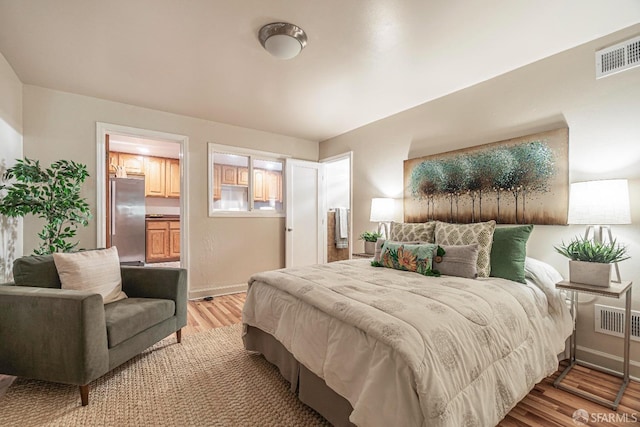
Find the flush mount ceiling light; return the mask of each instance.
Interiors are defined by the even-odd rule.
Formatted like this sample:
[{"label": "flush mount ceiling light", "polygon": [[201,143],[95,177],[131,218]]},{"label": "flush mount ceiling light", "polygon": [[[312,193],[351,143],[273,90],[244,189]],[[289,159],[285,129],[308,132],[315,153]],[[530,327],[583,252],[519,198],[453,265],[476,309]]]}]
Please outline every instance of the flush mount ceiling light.
[{"label": "flush mount ceiling light", "polygon": [[303,29],[293,24],[281,22],[268,24],[262,27],[259,32],[259,40],[263,47],[271,54],[277,58],[282,59],[290,59],[298,55],[306,45],[307,41],[307,36]]}]

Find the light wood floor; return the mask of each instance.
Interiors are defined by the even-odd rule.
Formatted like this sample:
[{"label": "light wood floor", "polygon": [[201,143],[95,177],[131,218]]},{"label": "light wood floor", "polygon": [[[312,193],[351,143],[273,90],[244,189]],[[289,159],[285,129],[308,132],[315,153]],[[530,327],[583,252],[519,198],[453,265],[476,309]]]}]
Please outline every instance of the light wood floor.
[{"label": "light wood floor", "polygon": [[[578,425],[573,421],[572,414],[579,409],[585,409],[590,415],[593,421],[588,425],[627,427],[640,425],[640,383],[632,382],[626,392],[617,413],[611,410],[553,387],[552,383],[559,373],[557,372],[537,385],[505,418],[499,425],[503,427],[520,426],[555,426],[574,427]],[[183,330],[184,336],[208,330],[214,328],[227,326],[241,322],[241,313],[245,300],[245,293],[216,297],[211,301],[198,300],[188,302],[188,325]],[[619,386],[619,378],[577,366],[564,381],[568,385],[576,386],[605,398],[613,399]],[[3,376],[0,374],[0,397],[6,390],[7,384],[3,385]]]}]

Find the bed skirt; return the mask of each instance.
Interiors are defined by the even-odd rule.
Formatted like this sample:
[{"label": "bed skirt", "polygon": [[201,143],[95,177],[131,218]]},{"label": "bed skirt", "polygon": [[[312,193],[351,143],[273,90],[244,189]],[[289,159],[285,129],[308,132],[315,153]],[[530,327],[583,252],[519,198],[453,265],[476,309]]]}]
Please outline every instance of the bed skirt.
[{"label": "bed skirt", "polygon": [[299,400],[315,410],[336,427],[351,427],[356,426],[349,421],[349,416],[353,410],[349,402],[326,385],[325,381],[316,375],[296,360],[290,352],[278,341],[271,335],[255,327],[245,325],[246,333],[243,338],[245,348],[250,351],[255,351],[262,354],[266,360],[278,367],[281,374],[291,385],[291,391],[297,393]]}]

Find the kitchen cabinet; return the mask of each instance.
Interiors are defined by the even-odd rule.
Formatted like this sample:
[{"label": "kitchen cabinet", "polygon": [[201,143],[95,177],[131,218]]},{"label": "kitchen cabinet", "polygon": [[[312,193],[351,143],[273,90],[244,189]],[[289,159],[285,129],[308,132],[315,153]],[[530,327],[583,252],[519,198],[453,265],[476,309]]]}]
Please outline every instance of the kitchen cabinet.
[{"label": "kitchen cabinet", "polygon": [[253,183],[254,201],[266,201],[265,194],[265,170],[259,169],[254,169],[254,179]]},{"label": "kitchen cabinet", "polygon": [[160,219],[154,219],[152,220],[146,219],[146,263],[180,261],[180,223],[179,219],[168,220]]},{"label": "kitchen cabinet", "polygon": [[133,154],[125,153],[118,153],[118,160],[117,164],[124,167],[127,174],[141,175],[145,174],[145,156]]},{"label": "kitchen cabinet", "polygon": [[237,167],[233,166],[226,165],[222,165],[222,176],[221,181],[223,185],[237,185]]},{"label": "kitchen cabinet", "polygon": [[274,200],[277,202],[282,202],[282,175],[280,172],[270,171],[266,171],[265,193],[265,197],[266,201]]},{"label": "kitchen cabinet", "polygon": [[166,184],[165,188],[166,192],[166,197],[175,198],[180,198],[180,163],[178,159],[166,159]]},{"label": "kitchen cabinet", "polygon": [[238,167],[237,172],[237,184],[243,186],[248,186],[249,177],[249,173],[248,168],[244,167]]},{"label": "kitchen cabinet", "polygon": [[161,197],[180,198],[180,164],[178,159],[174,159],[154,157],[146,157],[145,162],[145,196],[150,197]]},{"label": "kitchen cabinet", "polygon": [[213,168],[214,173],[213,180],[213,197],[214,201],[221,199],[221,192],[222,170],[222,166],[218,164],[214,164],[214,170]]}]

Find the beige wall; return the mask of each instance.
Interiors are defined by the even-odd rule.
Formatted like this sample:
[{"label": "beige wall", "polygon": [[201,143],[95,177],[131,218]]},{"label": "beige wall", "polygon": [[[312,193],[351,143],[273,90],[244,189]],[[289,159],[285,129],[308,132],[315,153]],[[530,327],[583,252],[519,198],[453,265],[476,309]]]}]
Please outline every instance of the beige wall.
[{"label": "beige wall", "polygon": [[[16,158],[22,158],[22,137],[23,131],[22,108],[22,84],[11,67],[2,54],[0,56],[0,175],[4,174],[7,168],[13,166]],[[0,216],[0,282],[9,281],[12,276],[11,272],[14,259],[23,254],[22,219],[11,218]]]},{"label": "beige wall", "polygon": [[[353,200],[354,236],[376,227],[368,221],[371,197],[403,197],[403,160],[501,140],[565,126],[570,128],[570,182],[606,178],[630,178],[633,225],[615,226],[613,231],[629,248],[632,260],[621,263],[620,268],[624,279],[635,280],[633,309],[640,310],[640,180],[640,68],[595,81],[594,51],[640,33],[640,24],[626,30],[546,59],[474,86],[373,123],[348,133],[320,143],[320,159],[352,150],[354,166],[354,195]],[[593,332],[593,298],[581,298],[578,329],[579,345],[591,349],[579,352],[581,358],[619,370],[621,365],[608,358],[596,356],[597,352],[622,356],[622,340]],[[584,232],[581,226],[537,226],[529,242],[529,255],[543,260],[555,266],[566,277],[568,273],[568,261],[554,252],[553,246]],[[633,375],[640,378],[640,342],[632,344]],[[602,298],[596,302],[622,307],[622,302]]]},{"label": "beige wall", "polygon": [[[186,117],[109,101],[24,85],[24,155],[38,159],[46,165],[59,159],[70,159],[87,164],[91,176],[85,184],[83,194],[87,197],[94,212],[96,204],[96,122],[104,122],[189,136],[188,169],[189,190],[188,201],[190,214],[188,243],[190,256],[189,275],[191,295],[214,295],[230,289],[224,286],[244,284],[253,272],[284,267],[283,219],[255,218],[209,218],[207,212],[207,142],[211,142],[280,153],[307,160],[318,160],[318,143],[209,121]],[[36,220],[29,218],[25,220],[25,253],[30,253],[37,244],[37,232],[42,225]],[[80,247],[96,247],[96,226],[93,220],[88,227],[79,231]]]}]

